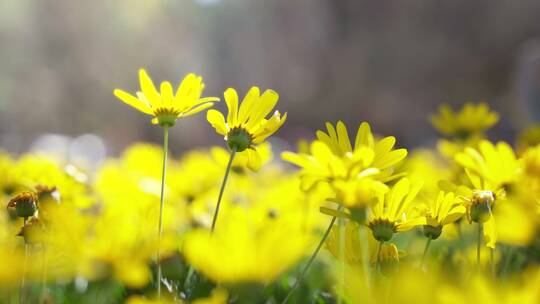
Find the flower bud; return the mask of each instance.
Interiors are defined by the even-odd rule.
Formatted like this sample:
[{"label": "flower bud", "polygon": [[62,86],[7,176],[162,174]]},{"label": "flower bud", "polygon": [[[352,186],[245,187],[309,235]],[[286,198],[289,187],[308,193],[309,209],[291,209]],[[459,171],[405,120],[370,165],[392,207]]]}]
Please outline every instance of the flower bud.
[{"label": "flower bud", "polygon": [[474,191],[473,194],[469,211],[469,217],[470,221],[478,223],[483,223],[487,221],[491,215],[491,211],[492,205],[495,200],[495,196],[493,192],[489,191]]},{"label": "flower bud", "polygon": [[33,216],[37,209],[36,202],[36,197],[34,193],[30,192],[23,192],[10,200],[7,207],[9,211],[9,209],[15,209],[15,215],[19,217],[26,218]]}]

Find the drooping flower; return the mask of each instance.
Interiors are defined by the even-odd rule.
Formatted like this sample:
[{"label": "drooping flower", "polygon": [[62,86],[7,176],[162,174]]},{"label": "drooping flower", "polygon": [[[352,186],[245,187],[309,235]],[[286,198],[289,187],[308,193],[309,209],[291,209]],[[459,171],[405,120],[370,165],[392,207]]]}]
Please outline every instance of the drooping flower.
[{"label": "drooping flower", "polygon": [[210,110],[207,114],[207,120],[215,129],[217,133],[223,135],[230,149],[236,152],[241,152],[246,151],[248,158],[248,167],[255,171],[259,169],[261,165],[261,158],[257,151],[257,145],[262,143],[282,126],[286,119],[287,113],[282,116],[279,111],[275,111],[270,118],[266,118],[275,106],[279,98],[279,94],[272,90],[266,90],[261,95],[258,87],[252,87],[245,96],[241,104],[239,106],[238,95],[235,89],[229,88],[224,92],[224,96],[228,110],[226,121],[223,114],[216,110]]},{"label": "drooping flower", "polygon": [[167,81],[162,82],[160,86],[160,91],[158,92],[152,81],[144,69],[139,69],[139,78],[141,90],[134,96],[122,90],[118,89],[114,89],[114,95],[122,101],[143,113],[153,116],[152,123],[164,126],[173,126],[178,118],[189,116],[197,113],[213,106],[214,102],[219,101],[218,97],[208,97],[200,98],[205,86],[201,77],[191,73],[184,77],[175,93],[171,83]]}]

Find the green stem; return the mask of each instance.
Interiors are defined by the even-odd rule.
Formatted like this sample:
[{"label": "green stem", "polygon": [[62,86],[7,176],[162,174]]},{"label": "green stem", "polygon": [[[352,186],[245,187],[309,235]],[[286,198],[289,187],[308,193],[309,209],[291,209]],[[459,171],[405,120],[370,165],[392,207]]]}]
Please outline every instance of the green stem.
[{"label": "green stem", "polygon": [[502,275],[506,275],[508,274],[508,270],[514,251],[514,247],[512,247],[509,245],[507,245],[507,248],[506,253],[504,259],[504,263],[502,273]]},{"label": "green stem", "polygon": [[492,279],[495,280],[496,275],[496,271],[494,257],[494,249],[490,248],[489,249],[490,255],[490,259],[491,271]]},{"label": "green stem", "polygon": [[370,270],[369,243],[369,234],[370,232],[369,227],[365,226],[360,228],[360,238],[362,241],[361,252],[362,256],[362,260],[364,271],[364,275],[367,287],[370,288],[371,282]]},{"label": "green stem", "polygon": [[482,234],[482,224],[478,223],[477,232],[477,265],[480,269],[480,256],[481,252]]},{"label": "green stem", "polygon": [[225,187],[228,177],[229,173],[231,170],[232,165],[237,149],[237,147],[233,147],[232,151],[231,152],[229,161],[226,170],[224,177],[219,194],[217,203],[212,222],[211,229],[212,233],[215,229],[215,227],[220,207],[221,201],[224,191]]},{"label": "green stem", "polygon": [[[21,304],[25,302],[26,298],[26,289],[25,285],[28,260],[29,245],[27,244],[25,239],[25,246],[24,244],[25,251],[23,269],[23,273],[21,279],[19,293],[19,304]],[[25,225],[26,223],[26,217],[25,219]]]},{"label": "green stem", "polygon": [[318,245],[315,250],[312,254],[308,262],[300,274],[292,287],[286,297],[283,301],[282,304],[286,304],[303,279],[308,270],[315,259],[326,240],[331,231],[332,228],[336,220],[336,217],[332,217],[331,221],[328,227]]},{"label": "green stem", "polygon": [[383,242],[381,240],[378,244],[378,247],[376,261],[376,272],[380,273],[380,256]]},{"label": "green stem", "polygon": [[161,242],[163,226],[163,213],[165,197],[164,194],[166,179],[167,158],[168,154],[168,133],[169,128],[166,126],[164,126],[163,157],[162,177],[161,184],[160,207],[159,213],[158,234],[157,264],[157,294],[158,302],[161,298],[161,283],[162,279],[161,256],[161,251],[160,253],[161,246]]},{"label": "green stem", "polygon": [[[47,270],[48,264],[47,253],[46,249],[49,242],[47,241],[47,245],[43,243],[42,257],[43,259],[41,285],[41,295],[42,299],[44,299],[46,294],[47,276]],[[49,239],[48,234],[47,236],[47,240],[50,240]]]},{"label": "green stem", "polygon": [[[346,248],[346,238],[345,219],[343,218],[339,218],[339,247],[340,269],[340,283],[342,289],[344,285],[345,270]],[[342,303],[342,297],[340,296],[341,292],[338,292],[337,299],[337,303],[340,304]]]},{"label": "green stem", "polygon": [[422,257],[421,267],[423,267],[425,263],[425,259],[427,255],[432,239],[430,238],[428,238],[428,239],[425,246]]}]

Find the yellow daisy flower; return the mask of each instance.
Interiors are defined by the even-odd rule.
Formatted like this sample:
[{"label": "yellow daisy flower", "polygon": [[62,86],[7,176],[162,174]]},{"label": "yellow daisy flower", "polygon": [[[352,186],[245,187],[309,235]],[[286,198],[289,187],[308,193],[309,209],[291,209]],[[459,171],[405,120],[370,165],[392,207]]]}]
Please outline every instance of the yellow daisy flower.
[{"label": "yellow daisy flower", "polygon": [[385,196],[380,196],[377,202],[371,210],[371,214],[368,217],[367,225],[372,231],[374,238],[380,242],[385,242],[390,240],[394,233],[409,230],[416,226],[426,224],[426,219],[422,216],[414,216],[411,209],[414,199],[422,187],[422,183],[417,183],[413,184],[406,178],[402,178],[397,182]]},{"label": "yellow daisy flower", "polygon": [[265,139],[277,131],[286,120],[287,112],[282,116],[277,110],[268,120],[266,117],[274,107],[279,99],[279,95],[274,90],[267,90],[261,95],[258,87],[252,87],[248,92],[239,107],[237,92],[231,88],[227,89],[224,93],[225,100],[228,108],[228,113],[226,122],[222,113],[216,110],[211,110],[207,112],[207,120],[216,130],[219,134],[223,135],[231,152],[225,174],[216,205],[211,227],[212,231],[214,230],[219,211],[221,199],[223,195],[228,176],[233,164],[236,153],[246,151],[247,155],[247,167],[256,172],[261,166],[262,162],[261,158],[255,146],[263,143]]},{"label": "yellow daisy flower", "polygon": [[207,112],[207,120],[215,129],[219,134],[223,135],[230,149],[236,152],[241,152],[247,150],[248,162],[248,166],[252,169],[258,169],[261,165],[261,159],[255,147],[264,142],[264,140],[276,132],[282,126],[286,119],[287,113],[282,116],[279,111],[275,111],[273,115],[267,119],[266,117],[275,106],[279,98],[279,94],[272,90],[267,90],[261,95],[258,87],[252,87],[245,96],[240,106],[238,100],[238,95],[235,89],[229,88],[224,92],[224,96],[228,110],[227,120],[222,113],[216,110],[211,110]]},{"label": "yellow daisy flower", "polygon": [[463,205],[462,206],[453,192],[445,193],[444,191],[440,191],[435,200],[429,200],[428,203],[421,207],[421,214],[425,216],[426,220],[426,223],[423,228],[424,234],[427,237],[431,239],[437,239],[442,232],[444,226],[454,222],[463,216],[467,210]]},{"label": "yellow daisy flower", "polygon": [[152,123],[170,127],[173,126],[178,118],[189,116],[197,113],[213,106],[214,102],[219,101],[218,97],[210,97],[200,98],[205,86],[201,77],[191,73],[184,78],[174,94],[173,87],[171,83],[167,81],[162,82],[160,86],[160,92],[157,91],[152,81],[147,73],[144,69],[139,69],[139,77],[141,90],[134,96],[122,90],[118,89],[114,89],[114,95],[122,101],[143,113],[153,116]]},{"label": "yellow daisy flower", "polygon": [[440,186],[443,191],[452,191],[462,200],[465,207],[467,216],[469,223],[477,223],[482,226],[483,234],[487,242],[487,246],[494,249],[497,238],[495,227],[495,220],[492,211],[496,202],[500,200],[505,196],[505,192],[502,188],[498,188],[488,181],[483,179],[478,175],[466,169],[465,171],[472,185],[472,188],[464,185],[457,186],[449,182],[441,181]]},{"label": "yellow daisy flower", "polygon": [[395,142],[395,138],[391,136],[376,141],[367,122],[363,122],[359,127],[353,148],[349,138],[344,122],[337,122],[337,129],[327,122],[328,133],[317,131],[318,140],[314,141],[311,145],[309,154],[301,153],[283,152],[282,158],[302,168],[302,185],[306,190],[320,182],[331,182],[337,180],[349,180],[369,176],[384,183],[397,176],[392,176],[393,167],[404,159],[407,154],[407,149],[393,149]]},{"label": "yellow daisy flower", "polygon": [[326,122],[327,132],[321,131],[316,131],[317,138],[328,145],[334,154],[342,157],[346,157],[354,159],[362,156],[359,155],[363,148],[367,148],[373,151],[373,158],[370,166],[380,170],[384,170],[398,163],[406,157],[407,153],[407,149],[399,149],[393,150],[397,138],[391,136],[385,137],[379,140],[375,139],[370,126],[367,122],[362,122],[359,127],[355,139],[354,148],[349,138],[346,125],[342,121],[338,121],[335,128],[332,124]]},{"label": "yellow daisy flower", "polygon": [[474,134],[483,132],[491,127],[499,121],[499,115],[495,112],[491,111],[486,103],[472,104],[474,103],[466,103],[459,112],[455,112],[446,104],[441,106],[438,113],[430,117],[432,125],[442,134],[453,137],[466,138]]},{"label": "yellow daisy flower", "polygon": [[519,156],[528,148],[540,144],[540,124],[532,124],[526,128],[521,131],[518,135],[516,141],[516,145]]},{"label": "yellow daisy flower", "polygon": [[478,149],[466,148],[464,152],[458,153],[455,157],[456,162],[466,169],[478,175],[485,181],[489,182],[491,186],[495,188],[511,186],[517,179],[521,171],[521,165],[519,161],[516,157],[512,148],[504,142],[500,142],[495,145],[486,140],[482,140],[478,145]]}]

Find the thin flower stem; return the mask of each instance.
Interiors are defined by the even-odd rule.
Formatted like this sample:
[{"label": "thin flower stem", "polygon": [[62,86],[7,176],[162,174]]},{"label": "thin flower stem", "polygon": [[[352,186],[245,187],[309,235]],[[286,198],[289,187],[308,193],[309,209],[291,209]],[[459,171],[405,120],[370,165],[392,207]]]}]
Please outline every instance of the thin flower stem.
[{"label": "thin flower stem", "polygon": [[212,222],[211,229],[212,233],[215,229],[215,227],[220,207],[221,201],[224,191],[228,176],[231,170],[232,165],[236,152],[237,148],[233,147],[231,152],[230,157],[225,173],[224,177],[219,194]]},{"label": "thin flower stem", "polygon": [[161,183],[160,208],[159,212],[158,235],[157,263],[157,294],[158,302],[161,298],[161,283],[162,279],[161,256],[161,242],[163,226],[163,213],[165,197],[164,194],[166,178],[166,174],[168,151],[168,134],[169,128],[166,126],[164,126],[163,156],[162,178]]},{"label": "thin flower stem", "polygon": [[481,251],[482,233],[482,224],[478,223],[477,235],[477,255],[476,253],[477,259],[477,264],[480,269],[480,259]]},{"label": "thin flower stem", "polygon": [[47,234],[47,245],[43,244],[42,255],[42,260],[43,258],[42,265],[43,263],[42,268],[41,289],[41,298],[45,298],[47,286],[47,269],[48,265],[47,250],[47,246],[49,242],[48,240],[50,239]]},{"label": "thin flower stem", "polygon": [[421,267],[423,267],[424,266],[426,257],[432,240],[431,238],[428,238],[423,252],[421,263]]},{"label": "thin flower stem", "polygon": [[504,256],[504,263],[501,275],[507,275],[510,263],[511,262],[514,251],[514,247],[507,245],[507,248],[506,253]]},{"label": "thin flower stem", "polygon": [[360,229],[360,238],[362,241],[361,252],[362,256],[362,260],[364,271],[364,275],[366,282],[367,287],[370,288],[371,282],[371,273],[370,269],[369,252],[369,235],[370,231],[368,227],[366,226],[365,226]]},{"label": "thin flower stem", "polygon": [[376,270],[379,274],[381,270],[380,269],[380,256],[383,242],[381,240],[378,245],[377,255],[376,260]]},{"label": "thin flower stem", "polygon": [[[339,218],[338,225],[339,223],[339,247],[340,269],[340,279],[341,287],[342,289],[344,285],[345,269],[346,247],[346,240],[345,238],[346,234],[345,223],[345,219],[343,218]],[[338,291],[337,299],[337,303],[340,304],[342,303],[342,297],[341,297],[339,292]]]},{"label": "thin flower stem", "polygon": [[492,279],[495,280],[496,274],[496,270],[494,258],[494,249],[490,248],[489,250],[490,254],[490,259],[491,271]]},{"label": "thin flower stem", "polygon": [[[25,302],[26,300],[26,287],[25,285],[28,260],[29,247],[28,242],[27,244],[25,239],[25,246],[24,244],[25,251],[23,269],[23,273],[21,279],[19,293],[19,303],[21,304]],[[26,218],[25,220],[25,226],[26,224]]]},{"label": "thin flower stem", "polygon": [[328,227],[318,245],[308,261],[308,262],[296,280],[286,297],[283,301],[282,304],[286,304],[294,292],[300,284],[311,265],[314,261],[319,252],[326,240],[331,231],[332,228],[336,220],[336,217],[332,217],[332,218]]}]

